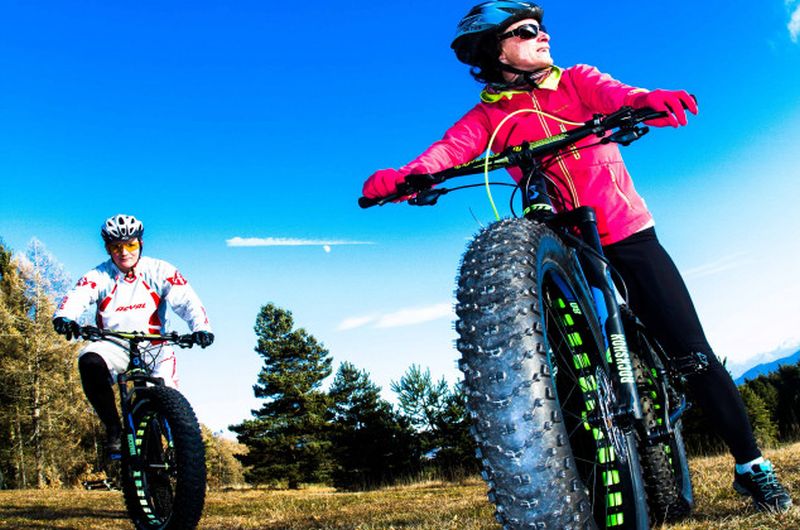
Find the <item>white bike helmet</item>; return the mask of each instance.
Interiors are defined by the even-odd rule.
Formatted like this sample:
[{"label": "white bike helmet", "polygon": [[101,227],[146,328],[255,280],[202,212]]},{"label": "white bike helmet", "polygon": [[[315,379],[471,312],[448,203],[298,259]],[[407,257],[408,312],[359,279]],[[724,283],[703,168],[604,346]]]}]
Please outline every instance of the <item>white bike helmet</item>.
[{"label": "white bike helmet", "polygon": [[105,243],[111,243],[121,241],[126,241],[132,239],[139,239],[143,236],[144,228],[142,222],[130,215],[118,214],[107,219],[101,229],[101,235]]}]

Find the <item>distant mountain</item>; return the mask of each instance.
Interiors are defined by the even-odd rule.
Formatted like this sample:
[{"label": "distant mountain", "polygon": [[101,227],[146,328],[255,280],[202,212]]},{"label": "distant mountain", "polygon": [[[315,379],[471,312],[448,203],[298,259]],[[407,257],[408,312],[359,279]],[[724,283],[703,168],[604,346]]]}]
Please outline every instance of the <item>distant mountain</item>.
[{"label": "distant mountain", "polygon": [[742,384],[747,380],[752,380],[761,375],[765,375],[777,371],[780,366],[796,364],[800,361],[800,349],[792,354],[763,363],[754,366],[735,379],[735,383],[738,385]]}]

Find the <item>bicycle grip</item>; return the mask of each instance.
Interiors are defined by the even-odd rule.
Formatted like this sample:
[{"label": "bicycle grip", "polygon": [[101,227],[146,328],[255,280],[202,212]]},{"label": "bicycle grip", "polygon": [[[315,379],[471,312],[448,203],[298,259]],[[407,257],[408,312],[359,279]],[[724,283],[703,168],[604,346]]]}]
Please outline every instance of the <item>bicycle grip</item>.
[{"label": "bicycle grip", "polygon": [[387,203],[402,200],[409,194],[405,192],[398,192],[385,197],[373,199],[368,198],[363,196],[359,198],[358,203],[361,208],[367,208],[378,205],[378,206],[382,206]]},{"label": "bicycle grip", "polygon": [[88,325],[86,326],[81,326],[80,331],[80,336],[85,340],[95,340],[101,337],[101,332],[99,328],[95,326]]},{"label": "bicycle grip", "polygon": [[358,205],[363,209],[369,208],[371,207],[379,204],[379,200],[375,199],[371,199],[363,196],[358,198]]}]

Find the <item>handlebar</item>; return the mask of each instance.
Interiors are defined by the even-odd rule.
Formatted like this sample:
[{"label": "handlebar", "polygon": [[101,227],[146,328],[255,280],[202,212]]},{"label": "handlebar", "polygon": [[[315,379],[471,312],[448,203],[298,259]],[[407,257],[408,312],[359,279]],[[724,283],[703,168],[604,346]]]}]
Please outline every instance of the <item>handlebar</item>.
[{"label": "handlebar", "polygon": [[110,337],[124,340],[131,343],[150,342],[158,341],[175,344],[182,348],[190,348],[196,344],[191,334],[179,334],[175,331],[162,334],[151,334],[140,332],[128,332],[107,330],[98,328],[94,326],[82,326],[80,329],[80,336],[85,340],[95,341]]},{"label": "handlebar", "polygon": [[590,120],[571,130],[533,142],[527,142],[505,148],[502,152],[433,173],[425,174],[410,174],[405,176],[405,181],[399,184],[397,192],[386,197],[376,198],[359,197],[358,202],[361,209],[407,199],[409,203],[420,206],[434,204],[439,195],[448,191],[444,190],[434,196],[418,195],[451,178],[484,172],[487,165],[489,171],[528,163],[556,153],[584,138],[594,135],[600,138],[599,143],[618,143],[622,145],[628,145],[648,132],[649,128],[641,123],[654,119],[666,117],[667,112],[645,108],[635,109],[626,106],[610,114],[597,114]]}]

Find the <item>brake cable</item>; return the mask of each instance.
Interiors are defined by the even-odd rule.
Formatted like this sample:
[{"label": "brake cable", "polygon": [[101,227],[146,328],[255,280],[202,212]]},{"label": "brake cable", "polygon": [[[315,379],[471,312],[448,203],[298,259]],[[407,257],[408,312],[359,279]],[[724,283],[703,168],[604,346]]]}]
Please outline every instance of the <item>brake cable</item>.
[{"label": "brake cable", "polygon": [[500,221],[500,216],[491,193],[489,179],[489,157],[491,152],[491,148],[498,133],[502,126],[512,117],[521,113],[535,113],[552,119],[558,122],[570,125],[579,126],[584,125],[581,123],[568,121],[548,113],[535,109],[519,109],[505,116],[496,127],[491,136],[488,143],[484,160],[484,173],[485,187],[489,201],[496,219]]}]

